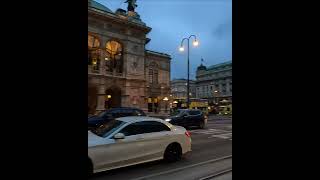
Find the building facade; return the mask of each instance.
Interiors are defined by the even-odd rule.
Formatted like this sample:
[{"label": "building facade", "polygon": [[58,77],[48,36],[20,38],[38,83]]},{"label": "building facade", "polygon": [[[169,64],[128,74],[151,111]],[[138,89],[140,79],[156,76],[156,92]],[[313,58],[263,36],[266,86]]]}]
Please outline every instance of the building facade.
[{"label": "building facade", "polygon": [[92,0],[88,0],[88,106],[90,114],[94,114],[113,107],[136,107],[148,112],[159,112],[164,111],[164,97],[168,97],[170,92],[169,84],[170,78],[170,61],[171,57],[167,54],[146,50],[145,46],[150,40],[146,36],[152,29],[142,22],[139,16],[136,12],[119,9],[115,12],[100,4]]},{"label": "building facade", "polygon": [[209,100],[209,103],[218,103],[221,101],[227,101],[232,103],[232,61],[228,61],[226,62],[214,65],[207,67],[201,64],[197,69],[196,76],[196,97],[199,98],[204,98]]},{"label": "building facade", "polygon": [[[171,94],[173,99],[187,99],[187,80],[185,79],[175,79],[170,82],[171,90]],[[196,96],[196,84],[194,80],[189,80],[190,84],[190,98],[195,98]]]},{"label": "building facade", "polygon": [[168,100],[170,92],[170,59],[171,59],[169,55],[153,51],[146,50],[146,58],[147,62],[145,65],[146,80],[147,82],[146,87],[147,103],[148,101],[147,111],[156,113],[161,112],[167,113],[168,107]]},{"label": "building facade", "polygon": [[[185,79],[175,79],[170,82],[171,91],[170,98],[170,108],[184,108],[186,107],[187,97],[187,80]],[[190,90],[189,95],[190,93],[190,98],[195,98],[196,92],[195,81],[193,80],[189,80],[190,84]]]}]

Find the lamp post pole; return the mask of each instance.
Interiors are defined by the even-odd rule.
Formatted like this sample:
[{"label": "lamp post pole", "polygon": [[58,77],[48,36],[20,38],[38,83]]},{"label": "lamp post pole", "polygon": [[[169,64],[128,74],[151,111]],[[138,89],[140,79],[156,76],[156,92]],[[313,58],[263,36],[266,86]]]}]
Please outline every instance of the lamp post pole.
[{"label": "lamp post pole", "polygon": [[188,71],[190,71],[190,67],[189,66],[190,66],[189,53],[189,40],[190,36],[188,39],[188,51],[187,55],[188,59],[187,58],[188,63],[187,61],[188,67],[188,68],[187,74],[188,73],[187,77],[188,75],[187,80],[187,109],[189,109],[190,99],[190,93],[189,95],[190,90],[190,86],[189,81],[190,81],[189,76],[190,72]]},{"label": "lamp post pole", "polygon": [[184,40],[187,40],[187,107],[189,110],[190,98],[190,73],[189,71],[190,67],[189,50],[190,46],[189,41],[191,37],[194,37],[195,41],[194,39],[193,44],[194,46],[198,46],[198,44],[199,44],[195,35],[191,35],[187,38],[183,38],[181,42],[180,49],[180,51],[184,51],[183,44]]}]

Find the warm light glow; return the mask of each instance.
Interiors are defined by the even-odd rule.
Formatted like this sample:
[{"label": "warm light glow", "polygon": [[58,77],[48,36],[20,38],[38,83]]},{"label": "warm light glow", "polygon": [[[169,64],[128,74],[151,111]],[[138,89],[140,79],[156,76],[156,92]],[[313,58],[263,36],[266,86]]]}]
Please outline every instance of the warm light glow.
[{"label": "warm light glow", "polygon": [[182,45],[179,49],[179,51],[183,52],[184,51],[184,47]]},{"label": "warm light glow", "polygon": [[107,53],[111,55],[111,57],[113,57],[119,54],[120,55],[121,55],[122,49],[122,45],[116,41],[111,40],[113,41],[108,41],[106,45],[106,47]]},{"label": "warm light glow", "polygon": [[111,96],[112,95],[107,95],[107,99],[108,97],[110,100]]},{"label": "warm light glow", "polygon": [[173,103],[177,104],[178,102],[177,101],[173,101]]},{"label": "warm light glow", "polygon": [[168,101],[168,98],[166,97],[165,96],[163,100],[165,101]]},{"label": "warm light glow", "polygon": [[107,56],[105,59],[105,60],[109,60]]},{"label": "warm light glow", "polygon": [[172,94],[169,95],[172,96]]},{"label": "warm light glow", "polygon": [[198,46],[199,44],[199,43],[196,39],[193,43],[194,46]]},{"label": "warm light glow", "polygon": [[215,90],[214,92],[217,93],[219,91]]}]

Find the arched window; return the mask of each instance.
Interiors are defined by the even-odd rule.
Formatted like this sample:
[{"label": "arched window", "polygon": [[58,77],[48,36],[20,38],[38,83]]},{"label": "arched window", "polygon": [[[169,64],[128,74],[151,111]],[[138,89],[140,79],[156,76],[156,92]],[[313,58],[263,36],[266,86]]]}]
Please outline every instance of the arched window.
[{"label": "arched window", "polygon": [[100,45],[100,42],[97,37],[90,35],[88,35],[88,65],[91,65],[94,71],[95,69],[95,71],[99,70],[100,63],[99,59],[99,54],[98,50]]},{"label": "arched window", "polygon": [[154,85],[158,84],[158,66],[157,64],[153,62],[153,64],[152,62],[149,66],[149,83],[152,84],[156,84]]},{"label": "arched window", "polygon": [[153,75],[154,81],[153,79],[154,83],[154,84],[158,84],[158,70],[159,69],[155,68],[153,73],[155,74]]},{"label": "arched window", "polygon": [[111,72],[114,70],[118,73],[122,73],[123,65],[123,52],[122,54],[123,49],[122,45],[118,42],[113,40],[107,42],[106,47],[107,57],[105,58],[106,62],[106,71]]},{"label": "arched window", "polygon": [[90,35],[88,35],[88,47],[92,49],[95,48],[99,48],[100,44],[99,40],[94,36]]},{"label": "arched window", "polygon": [[149,67],[149,83],[152,84],[153,84],[153,67]]}]

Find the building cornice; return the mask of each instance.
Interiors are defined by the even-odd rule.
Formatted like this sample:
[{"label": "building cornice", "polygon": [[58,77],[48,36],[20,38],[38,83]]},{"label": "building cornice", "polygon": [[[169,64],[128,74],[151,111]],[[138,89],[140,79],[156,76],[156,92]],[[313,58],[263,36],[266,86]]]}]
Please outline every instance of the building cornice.
[{"label": "building cornice", "polygon": [[93,15],[98,16],[107,20],[112,21],[117,23],[122,24],[126,26],[132,27],[136,29],[139,29],[143,31],[147,34],[148,33],[152,30],[152,28],[145,25],[139,24],[131,21],[125,16],[119,16],[115,14],[107,12],[90,7],[88,7],[88,15]]}]

